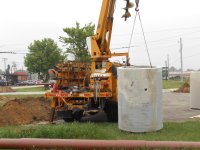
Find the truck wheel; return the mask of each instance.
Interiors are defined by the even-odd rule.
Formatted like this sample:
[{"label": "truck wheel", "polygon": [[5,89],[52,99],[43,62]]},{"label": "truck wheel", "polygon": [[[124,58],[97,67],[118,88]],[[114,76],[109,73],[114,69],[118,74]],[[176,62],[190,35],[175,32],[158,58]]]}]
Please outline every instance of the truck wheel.
[{"label": "truck wheel", "polygon": [[74,118],[64,118],[62,119],[66,122],[70,122],[74,121]]},{"label": "truck wheel", "polygon": [[67,122],[73,121],[74,119],[72,115],[72,111],[70,110],[60,110],[56,112],[58,117],[61,118],[63,118],[64,121]]},{"label": "truck wheel", "polygon": [[105,103],[105,105],[104,110],[107,116],[109,122],[117,122],[118,120],[118,106],[117,102],[111,101],[112,100],[107,100]]},{"label": "truck wheel", "polygon": [[77,121],[81,121],[81,119],[83,115],[83,110],[79,109],[80,108],[76,108],[72,110],[72,114],[73,118]]}]

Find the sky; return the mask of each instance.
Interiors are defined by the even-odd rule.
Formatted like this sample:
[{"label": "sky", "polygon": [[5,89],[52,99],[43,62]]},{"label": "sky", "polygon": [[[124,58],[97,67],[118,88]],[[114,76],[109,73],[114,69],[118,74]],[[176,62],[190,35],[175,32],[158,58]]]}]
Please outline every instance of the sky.
[{"label": "sky", "polygon": [[[19,0],[0,0],[0,52],[5,51],[9,51],[16,52],[16,54],[4,54],[0,53],[0,69],[5,70],[3,58],[7,59],[6,64],[17,63],[17,68],[20,69],[24,68],[24,57],[28,51],[28,46],[35,40],[40,40],[44,38],[51,38],[56,41],[60,48],[65,49],[59,39],[60,36],[67,36],[63,31],[63,28],[75,26],[76,20],[82,26],[91,22],[97,26],[102,0]],[[169,66],[173,66],[177,68],[181,68],[180,59],[180,38],[182,38],[183,44],[183,69],[200,69],[200,18],[200,12],[199,8],[200,4],[200,0],[140,0],[140,15],[146,39],[151,62],[153,66],[165,66],[165,62],[169,55]],[[135,15],[136,14],[134,9],[130,9],[132,16],[126,22],[120,17],[124,14],[125,0],[117,0],[114,16],[114,20],[111,47],[112,52],[127,52],[128,48],[122,48],[129,46]],[[149,61],[140,22],[137,17],[129,52],[131,65],[150,65]],[[125,58],[112,58],[112,61],[121,61]]]}]

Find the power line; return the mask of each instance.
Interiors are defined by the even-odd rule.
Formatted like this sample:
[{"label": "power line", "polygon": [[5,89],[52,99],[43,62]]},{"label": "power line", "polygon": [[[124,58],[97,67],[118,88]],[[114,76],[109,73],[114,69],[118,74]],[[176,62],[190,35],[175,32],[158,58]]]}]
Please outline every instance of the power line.
[{"label": "power line", "polygon": [[[165,29],[159,30],[149,31],[145,32],[145,34],[156,33],[170,31],[176,30],[175,31],[185,30],[188,29],[186,30],[193,29],[200,29],[200,26],[195,26],[197,27],[184,27],[186,28],[182,27],[184,28],[179,28]],[[129,33],[126,33],[122,34],[115,34],[112,36],[127,36],[131,34]],[[138,32],[139,33],[134,33],[137,34],[142,34]]]},{"label": "power line", "polygon": [[126,49],[134,47],[139,47],[137,46],[123,46],[121,47],[111,48],[111,50]]},{"label": "power line", "polygon": [[198,56],[200,55],[200,53],[196,53],[194,54],[189,56],[183,57],[185,59],[193,57]]},{"label": "power line", "polygon": [[183,61],[182,48],[183,50],[182,38],[180,38],[180,54],[181,68],[181,81],[183,81]]},{"label": "power line", "polygon": [[14,52],[2,51],[0,53],[9,53],[14,54]]},{"label": "power line", "polygon": [[[178,37],[187,35],[191,35],[197,33],[199,33],[200,31],[200,30],[197,31],[189,33],[183,33],[178,35],[165,37],[165,38],[158,39],[156,40],[148,41],[148,43],[159,43],[166,42],[168,39],[168,41],[171,40],[176,40]],[[199,39],[200,37],[196,37],[198,38],[193,38],[195,39]],[[138,42],[141,43],[143,42]],[[129,33],[128,35],[130,35]]]}]

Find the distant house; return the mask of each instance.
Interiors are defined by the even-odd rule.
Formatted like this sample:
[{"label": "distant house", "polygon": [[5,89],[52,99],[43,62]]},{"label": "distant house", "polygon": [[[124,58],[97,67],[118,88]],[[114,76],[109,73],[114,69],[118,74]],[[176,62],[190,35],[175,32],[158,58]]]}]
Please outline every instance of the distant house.
[{"label": "distant house", "polygon": [[28,72],[24,71],[17,71],[12,74],[15,76],[15,81],[18,82],[24,81],[28,80],[28,76],[29,76]]}]

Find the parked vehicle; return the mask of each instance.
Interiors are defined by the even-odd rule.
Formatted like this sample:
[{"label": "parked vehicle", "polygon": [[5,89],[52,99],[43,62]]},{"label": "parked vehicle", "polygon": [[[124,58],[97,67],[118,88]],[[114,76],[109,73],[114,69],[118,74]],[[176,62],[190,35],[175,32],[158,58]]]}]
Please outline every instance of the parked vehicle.
[{"label": "parked vehicle", "polygon": [[0,86],[6,86],[7,85],[7,81],[5,80],[0,80]]},{"label": "parked vehicle", "polygon": [[43,80],[35,80],[35,84],[42,84],[43,82]]},{"label": "parked vehicle", "polygon": [[22,81],[16,84],[17,85],[19,86],[24,85],[35,85],[35,81],[31,80],[25,80],[27,81]]}]

